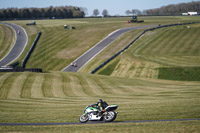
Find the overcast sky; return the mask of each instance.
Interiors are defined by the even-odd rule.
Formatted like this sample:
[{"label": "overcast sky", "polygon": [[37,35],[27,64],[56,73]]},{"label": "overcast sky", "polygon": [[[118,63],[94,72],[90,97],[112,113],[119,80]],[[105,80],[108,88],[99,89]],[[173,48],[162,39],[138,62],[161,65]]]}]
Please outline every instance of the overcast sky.
[{"label": "overcast sky", "polygon": [[104,10],[102,9],[107,9],[109,14],[112,15],[125,15],[125,11],[129,9],[129,10],[134,9],[144,10],[147,9],[158,8],[165,5],[172,4],[184,3],[194,1],[200,1],[200,0],[0,0],[0,8],[17,7],[17,8],[32,7],[41,7],[58,6],[62,6],[69,5],[73,6],[84,7],[88,9],[88,15],[92,15],[94,9],[98,9],[100,12],[100,13]]}]

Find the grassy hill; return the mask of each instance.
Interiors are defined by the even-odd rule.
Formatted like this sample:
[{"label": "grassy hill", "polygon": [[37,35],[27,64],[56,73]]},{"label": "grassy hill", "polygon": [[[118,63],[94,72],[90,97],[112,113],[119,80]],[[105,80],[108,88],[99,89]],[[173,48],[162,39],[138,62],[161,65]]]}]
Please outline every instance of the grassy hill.
[{"label": "grassy hill", "polygon": [[[155,80],[120,78],[105,76],[92,75],[75,73],[52,72],[50,73],[0,73],[0,122],[8,123],[23,122],[28,123],[39,122],[78,122],[79,116],[83,113],[83,109],[88,105],[95,102],[100,98],[104,99],[110,104],[118,104],[119,108],[118,110],[119,114],[116,121],[139,120],[156,120],[165,119],[188,118],[199,118],[199,113],[200,105],[199,98],[200,92],[199,88],[200,84],[199,82],[179,82],[160,80]],[[24,131],[16,127],[10,128],[0,127],[0,131],[17,131]],[[75,130],[80,130],[80,126],[72,127],[68,125],[69,131]],[[52,128],[47,126],[44,130],[42,127],[34,131],[48,131]],[[186,125],[180,122],[176,122],[174,126],[182,126],[187,127]],[[189,123],[196,129],[196,125],[198,122]],[[115,129],[122,131],[123,124]],[[32,127],[25,127],[26,131],[31,131]],[[108,130],[110,127],[106,125],[100,125]],[[64,130],[65,127],[56,127],[56,129]],[[158,127],[166,123],[156,123]],[[135,125],[136,124],[125,124],[128,130],[128,126]],[[87,125],[82,128],[91,127]],[[148,131],[148,127],[143,129]],[[170,126],[165,128],[169,130]],[[113,130],[114,127],[110,126]],[[86,132],[86,129],[82,130]]]},{"label": "grassy hill", "polygon": [[[28,34],[29,38],[28,45],[19,60],[22,61],[26,53],[30,47],[36,35],[37,31],[42,31],[42,36],[38,43],[36,48],[33,53],[28,62],[27,67],[41,68],[44,70],[51,70],[60,71],[74,60],[81,55],[87,50],[93,46],[110,33],[117,29],[127,27],[143,25],[153,25],[174,23],[181,22],[186,22],[191,21],[191,17],[143,17],[139,19],[145,19],[145,23],[137,24],[127,24],[125,21],[132,18],[115,18],[88,18],[78,19],[44,20],[36,20],[37,26],[26,26],[26,22],[27,23],[31,21],[11,21],[24,27]],[[62,25],[71,25],[76,27],[76,30],[65,30]],[[196,19],[194,16],[193,20],[195,21]],[[124,42],[123,45],[127,45]],[[92,63],[95,65],[97,63]],[[128,40],[129,41],[132,39]]]},{"label": "grassy hill", "polygon": [[[195,21],[199,19],[198,17],[143,17],[146,23],[138,24],[126,24],[125,21],[131,18],[102,18],[92,19],[88,18],[84,19],[48,20],[37,20],[37,26],[25,26],[30,21],[11,21],[22,26],[27,30],[29,38],[28,45],[19,60],[21,61],[30,47],[36,35],[38,30],[42,31],[42,35],[40,40],[27,65],[29,67],[41,68],[46,72],[42,73],[31,73],[27,72],[21,73],[0,73],[0,123],[15,123],[19,122],[23,123],[60,122],[77,122],[85,107],[95,102],[100,98],[106,101],[110,104],[119,104],[117,121],[142,120],[179,119],[190,118],[199,118],[200,102],[200,82],[173,81],[156,79],[159,77],[159,68],[167,68],[170,66],[176,67],[182,65],[187,67],[199,65],[198,59],[199,53],[194,49],[198,49],[198,42],[199,24],[191,25],[190,29],[181,26],[149,32],[139,40],[129,49],[107,65],[100,72],[111,76],[97,75],[90,75],[89,72],[112,55],[123,48],[138,35],[144,30],[137,30],[131,31],[122,36],[114,42],[77,73],[59,72],[59,71],[103,38],[116,29],[131,26],[165,24],[183,22]],[[85,132],[153,132],[200,132],[199,121],[180,121],[177,122],[130,123],[106,124],[79,125],[45,126],[0,126],[0,132]],[[65,30],[63,27],[64,24],[76,26],[76,30]],[[172,48],[166,44],[169,40],[174,43],[180,43]],[[188,49],[187,43],[192,43],[192,49]],[[158,38],[163,38],[160,44]],[[183,58],[186,53],[188,58]],[[190,60],[190,64],[184,62]],[[178,41],[183,39],[182,44]],[[191,42],[186,40],[192,38]],[[177,40],[172,37],[177,36]],[[164,49],[163,46],[170,47]],[[161,58],[163,62],[160,62]]]},{"label": "grassy hill", "polygon": [[[200,40],[198,37],[200,24],[194,24],[189,27],[185,26],[179,26],[162,29],[152,31],[147,33],[135,43],[132,47],[112,62],[99,71],[99,74],[107,74],[106,70],[107,71],[111,72],[107,75],[122,77],[133,77],[152,78],[156,78],[160,77],[159,74],[159,68],[164,67],[181,67],[180,70],[185,67],[194,67],[195,70],[185,77],[192,76],[191,73],[195,73],[196,68],[199,67],[200,58],[199,51],[200,51],[199,46]],[[130,38],[133,34],[133,32],[129,32],[126,36]],[[118,60],[118,63],[113,66],[113,62],[117,62],[115,60]],[[109,67],[111,67],[113,71],[109,71]],[[193,80],[199,80],[199,78],[193,78]],[[125,41],[122,37],[120,41]],[[118,45],[117,42],[112,45]],[[127,40],[126,44],[130,43]],[[174,75],[171,73],[171,77]],[[165,78],[167,79],[171,79],[173,78]],[[104,51],[104,56],[106,56]],[[180,73],[182,72],[184,71],[180,71]],[[179,78],[175,78],[178,80]]]},{"label": "grassy hill", "polygon": [[200,35],[200,29],[199,31],[200,24],[195,24],[190,26],[192,27],[188,28],[186,27],[188,26],[179,26],[167,28],[160,30],[151,32],[146,35],[143,40],[139,42],[135,45],[139,44],[138,48],[133,50],[132,52],[135,56],[147,59],[148,60],[156,62],[161,64],[175,66],[199,66],[200,64],[200,52],[199,54],[200,49],[199,44],[200,44],[200,40],[198,36],[199,33]]},{"label": "grassy hill", "polygon": [[[27,51],[30,47],[36,35],[37,31],[41,30],[42,34],[41,38],[39,41],[36,48],[33,53],[27,65],[29,67],[41,68],[44,70],[54,70],[59,71],[61,70],[98,42],[112,32],[120,27],[124,27],[129,26],[125,22],[124,18],[116,18],[112,19],[101,18],[97,19],[76,19],[54,20],[37,20],[37,26],[26,26],[25,24],[30,21],[14,21],[14,23],[21,25],[25,28],[28,33],[29,38],[28,48],[24,51]],[[71,25],[77,28],[74,30],[64,29],[64,25]],[[25,55],[24,53],[19,60],[22,60]]]}]

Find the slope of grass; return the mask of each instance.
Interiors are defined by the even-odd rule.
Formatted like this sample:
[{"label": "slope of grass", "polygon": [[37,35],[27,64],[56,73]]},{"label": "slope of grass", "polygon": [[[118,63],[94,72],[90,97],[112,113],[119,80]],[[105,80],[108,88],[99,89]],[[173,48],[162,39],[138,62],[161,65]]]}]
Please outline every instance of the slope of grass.
[{"label": "slope of grass", "polygon": [[198,36],[200,33],[200,29],[199,31],[200,24],[195,24],[197,25],[191,25],[191,28],[187,28],[186,26],[181,26],[173,27],[155,31],[156,33],[149,35],[148,40],[147,39],[145,40],[144,38],[143,42],[140,42],[140,47],[139,47],[135,50],[133,52],[134,55],[140,57],[153,61],[167,65],[180,66],[199,66],[200,59],[200,55],[199,53],[200,49],[199,44],[200,44],[200,40]]},{"label": "slope of grass", "polygon": [[[133,44],[133,46],[125,52],[116,58],[113,62],[119,62],[113,66],[111,64],[113,63],[110,63],[108,64],[97,72],[99,74],[103,74],[102,71],[106,71],[110,73],[108,74],[112,76],[122,77],[126,77],[133,78],[131,77],[151,78],[157,78],[158,74],[158,70],[154,68],[157,68],[161,66],[162,65],[148,61],[143,60],[133,57],[131,51],[135,48],[135,44]],[[123,36],[118,39],[114,42],[107,48],[98,55],[90,62],[84,67],[81,70],[81,72],[91,72],[99,63],[99,65],[115,54],[122,49],[127,45],[143,31],[143,29],[141,30],[134,30],[127,33]],[[111,70],[113,71],[108,70],[107,68],[113,69]]]},{"label": "slope of grass", "polygon": [[[30,39],[29,44],[27,48],[24,53],[28,50],[38,30],[42,31],[42,35],[37,45],[35,50],[32,55],[26,67],[33,67],[40,68],[48,70],[60,70],[62,69],[79,56],[109,34],[116,29],[120,27],[124,27],[128,26],[125,22],[124,18],[119,18],[109,19],[103,18],[101,19],[76,19],[54,20],[37,20],[37,26],[28,26],[24,25],[29,21],[12,21],[15,23],[23,26],[27,31]],[[64,24],[75,26],[77,30],[67,30],[63,28]],[[22,60],[25,54],[21,56],[20,60]]]},{"label": "slope of grass", "polygon": [[[79,116],[83,113],[83,109],[88,105],[95,102],[100,98],[106,101],[110,104],[117,104],[119,105],[117,121],[138,120],[151,120],[168,119],[199,118],[200,102],[200,82],[179,82],[160,80],[148,80],[133,78],[135,79],[123,78],[117,78],[105,76],[92,75],[73,73],[51,72],[53,73],[0,73],[0,122],[10,123],[23,122],[28,123],[39,122],[78,122]],[[46,128],[48,132],[52,128],[51,127],[42,127],[37,130],[32,131],[35,127],[28,127],[19,129],[18,127],[0,127],[0,131],[31,131],[31,132],[38,131],[43,132]],[[54,126],[55,132],[59,130],[69,129],[69,131],[80,130],[80,128],[87,128],[91,125],[81,125],[73,128],[70,126]],[[179,130],[183,127],[188,127],[188,123],[178,122],[174,126]],[[130,126],[135,124],[119,124],[117,130],[121,131],[119,128],[125,125],[124,129],[128,130]],[[157,123],[157,131],[162,130],[158,128],[165,123]],[[196,122],[191,126],[195,127],[194,130],[197,131]],[[106,130],[110,129],[106,125],[104,125]],[[165,128],[170,128],[172,123]],[[151,123],[146,125],[151,127],[152,127]],[[110,127],[114,130],[114,125]],[[141,124],[142,127],[147,124]],[[137,126],[139,131],[141,127]]]},{"label": "slope of grass", "polygon": [[104,99],[110,104],[119,104],[119,115],[116,121],[133,120],[144,120],[186,118],[198,118],[200,106],[199,105],[199,95],[200,93],[199,82],[178,82],[155,80],[132,79],[126,78],[116,78],[104,76],[87,75],[85,74],[80,75],[75,73],[70,73],[55,72],[51,73],[0,73],[0,122],[28,122],[26,123],[34,122],[75,122],[77,121],[85,106],[95,102],[100,98]]},{"label": "slope of grass", "polygon": [[[200,82],[187,82],[173,81],[150,79],[146,79],[147,74],[155,78],[158,76],[157,68],[163,65],[139,58],[133,56],[132,49],[137,48],[138,45],[133,46],[119,57],[116,60],[120,60],[109,78],[109,76],[92,75],[81,73],[67,73],[51,71],[48,73],[0,73],[0,122],[12,123],[21,122],[30,123],[39,122],[78,122],[79,116],[83,113],[83,109],[88,105],[95,102],[100,98],[106,101],[110,104],[119,104],[117,121],[140,120],[180,119],[187,118],[199,118],[200,102]],[[128,26],[133,26],[136,24],[125,24],[124,22],[127,18],[110,18],[106,19],[87,19],[65,20],[39,20],[37,26],[26,27],[25,23],[29,21],[14,21],[27,29],[29,37],[29,48],[32,43],[30,37],[33,40],[38,29],[43,32],[42,37],[38,44],[34,53],[31,57],[31,61],[28,63],[29,67],[35,67],[48,68],[45,70],[58,70],[80,55],[89,48],[108,34],[115,29]],[[199,121],[188,121],[184,122],[169,122],[139,123],[90,125],[48,126],[16,126],[12,127],[4,126],[0,126],[0,132],[90,132],[94,131],[99,132],[187,132],[199,132]],[[147,21],[141,25],[149,24],[170,23],[181,21],[190,21],[190,17],[143,17]],[[133,31],[128,33],[112,44],[111,48],[114,49],[113,44],[119,43],[113,53],[132,40],[141,31]],[[73,22],[77,29],[72,31],[67,31],[62,28],[64,24],[69,24]],[[109,49],[106,49],[107,53],[92,64],[88,66],[97,65],[106,59],[106,55],[109,57],[110,53]],[[87,73],[92,67],[82,70]],[[86,36],[90,36],[95,35],[90,39],[85,39]],[[145,79],[139,79],[133,77],[145,77]],[[120,76],[125,78],[111,77],[113,76]],[[143,41],[139,39],[138,44]],[[148,36],[143,38],[148,40]],[[87,33],[91,30],[91,33]],[[69,51],[72,53],[67,53]]]},{"label": "slope of grass", "polygon": [[112,62],[108,65],[108,66],[99,72],[98,74],[107,75],[111,75],[119,61],[120,60],[116,60]]},{"label": "slope of grass", "polygon": [[5,25],[1,25],[0,23],[0,59],[2,59],[9,51],[12,47],[14,43],[15,35],[13,30],[9,27]]},{"label": "slope of grass", "polygon": [[[36,34],[38,30],[42,31],[42,36],[38,43],[36,48],[31,57],[26,67],[42,68],[44,70],[55,70],[57,71],[62,69],[94,45],[113,31],[120,28],[127,27],[142,25],[152,25],[174,23],[191,21],[191,19],[196,20],[195,16],[194,18],[179,17],[142,17],[139,19],[144,19],[146,23],[136,24],[133,23],[128,25],[125,21],[132,18],[125,17],[123,18],[89,18],[77,19],[43,20],[36,20],[37,26],[26,26],[25,24],[31,21],[10,21],[10,22],[18,24],[24,27],[28,33],[29,39],[28,45],[23,53],[19,59],[19,61],[23,61],[22,60],[26,54],[32,43],[35,38]],[[63,27],[64,24],[75,26],[77,30],[65,30]],[[98,60],[95,62],[99,63],[102,62]]]},{"label": "slope of grass", "polygon": [[99,54],[92,60],[81,69],[80,72],[85,72],[89,73],[96,68],[96,67],[104,62],[118,52],[123,48],[131,42],[129,41],[131,41],[144,30],[132,30],[134,31],[129,31],[129,32],[124,34],[124,35],[120,37],[112,43]]},{"label": "slope of grass", "polygon": [[[200,40],[198,37],[200,30],[199,31],[200,24],[194,24],[189,28],[186,26],[181,26],[173,27],[157,30],[151,31],[153,32],[148,32],[141,38],[126,52],[119,56],[116,60],[121,60],[112,72],[111,76],[126,77],[131,77],[154,78],[158,78],[159,70],[161,70],[156,68],[166,66],[187,67],[199,67],[200,57],[199,53],[200,49],[199,48]],[[131,34],[126,34],[127,36],[131,36]],[[109,64],[103,68],[109,67]],[[193,74],[189,76],[194,77]]]}]

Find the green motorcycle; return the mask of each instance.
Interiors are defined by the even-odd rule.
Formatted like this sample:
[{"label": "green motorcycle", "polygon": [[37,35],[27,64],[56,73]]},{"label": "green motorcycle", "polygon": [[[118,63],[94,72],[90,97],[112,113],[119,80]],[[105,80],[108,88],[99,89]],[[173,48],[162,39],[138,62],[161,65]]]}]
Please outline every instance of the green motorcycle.
[{"label": "green motorcycle", "polygon": [[88,121],[99,121],[110,122],[114,121],[117,116],[118,113],[114,111],[118,108],[118,105],[109,105],[111,106],[107,106],[104,110],[100,111],[102,110],[98,109],[98,107],[87,106],[84,110],[84,114],[81,115],[79,121],[82,123],[84,123]]}]

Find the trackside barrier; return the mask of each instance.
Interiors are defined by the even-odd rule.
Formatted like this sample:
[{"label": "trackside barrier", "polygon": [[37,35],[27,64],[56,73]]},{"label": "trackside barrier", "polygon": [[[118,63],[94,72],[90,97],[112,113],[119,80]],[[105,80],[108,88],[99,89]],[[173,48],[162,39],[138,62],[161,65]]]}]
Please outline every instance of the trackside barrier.
[{"label": "trackside barrier", "polygon": [[175,24],[164,25],[152,28],[145,30],[137,37],[135,38],[137,39],[135,39],[124,48],[120,51],[114,55],[104,62],[97,67],[92,71],[91,72],[90,74],[94,74],[95,73],[101,68],[111,61],[112,60],[118,56],[126,50],[134,43],[143,35],[147,32],[150,31],[156,30],[157,29],[169,27],[183,25],[191,24],[200,23],[198,22],[191,22],[187,23],[183,23]]},{"label": "trackside barrier", "polygon": [[19,65],[19,61],[17,61],[9,65],[7,65],[13,68],[17,67]]},{"label": "trackside barrier", "polygon": [[38,68],[32,69],[28,69],[17,67],[19,68],[7,69],[0,69],[0,72],[27,72],[25,71],[30,72],[42,72],[42,69],[36,69]]},{"label": "trackside barrier", "polygon": [[22,63],[22,68],[25,68],[26,64],[28,61],[30,57],[30,56],[34,49],[41,35],[41,32],[39,31],[36,37],[36,38],[33,43],[31,48],[29,50]]}]

